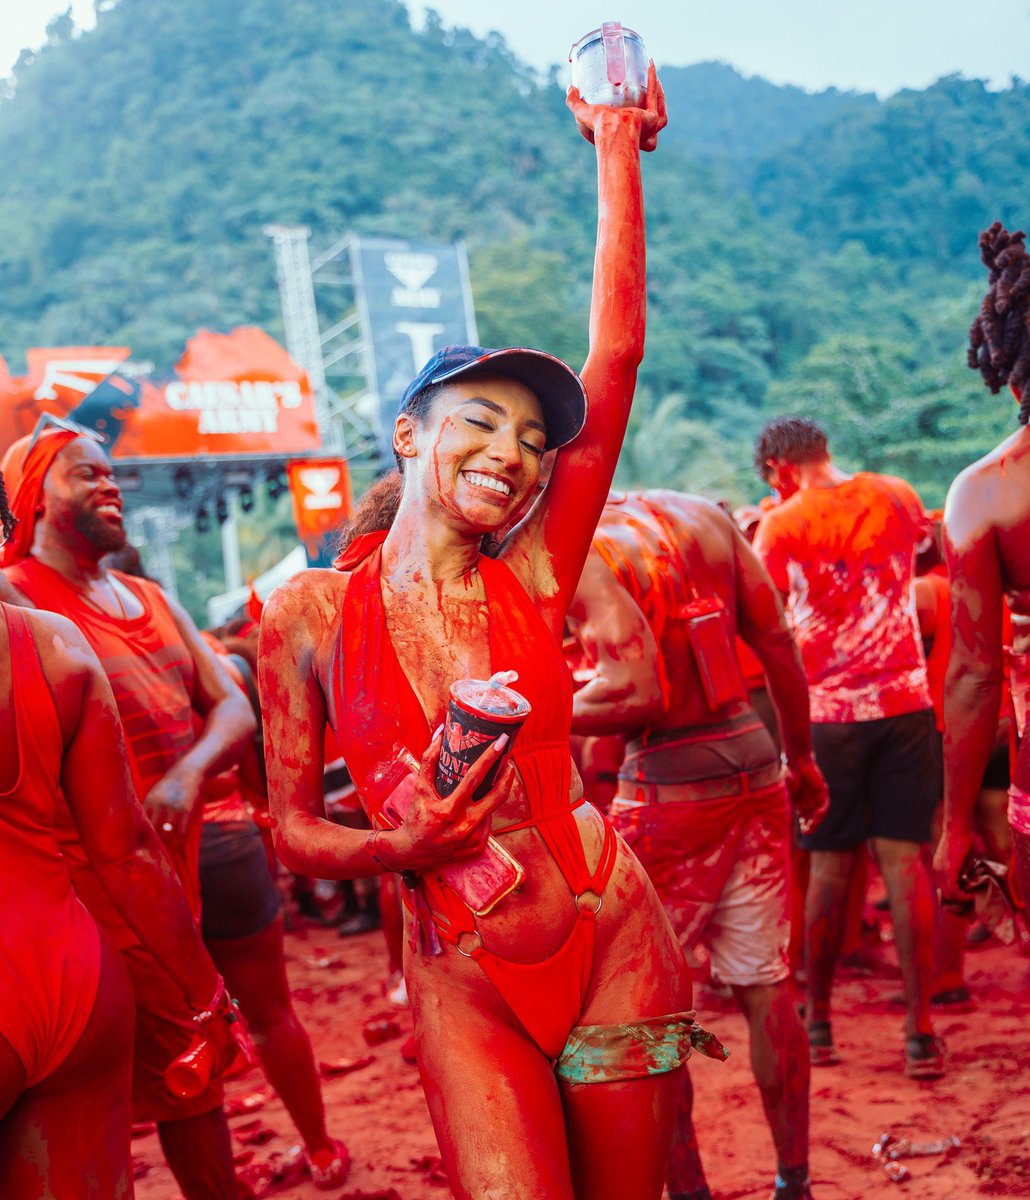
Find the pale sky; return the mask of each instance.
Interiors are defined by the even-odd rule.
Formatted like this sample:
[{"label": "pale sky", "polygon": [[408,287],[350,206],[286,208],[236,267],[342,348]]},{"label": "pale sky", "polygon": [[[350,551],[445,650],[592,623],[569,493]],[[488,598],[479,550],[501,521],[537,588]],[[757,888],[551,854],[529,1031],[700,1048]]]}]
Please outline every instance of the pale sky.
[{"label": "pale sky", "polygon": [[[923,88],[942,75],[956,73],[988,79],[993,86],[1006,87],[1012,74],[1030,79],[1030,0],[777,0],[639,0],[601,7],[596,0],[437,0],[432,4],[447,25],[465,25],[478,35],[498,29],[518,56],[540,70],[566,60],[570,43],[605,19],[621,19],[641,34],[658,65],[683,65],[711,59],[727,61],[743,72],[817,91],[829,86],[889,94],[903,87]],[[93,0],[0,0],[0,76],[8,74],[23,47],[37,48],[44,43],[46,21],[71,5],[77,24],[88,27],[93,21]],[[406,0],[418,25],[425,5],[418,0]]]}]

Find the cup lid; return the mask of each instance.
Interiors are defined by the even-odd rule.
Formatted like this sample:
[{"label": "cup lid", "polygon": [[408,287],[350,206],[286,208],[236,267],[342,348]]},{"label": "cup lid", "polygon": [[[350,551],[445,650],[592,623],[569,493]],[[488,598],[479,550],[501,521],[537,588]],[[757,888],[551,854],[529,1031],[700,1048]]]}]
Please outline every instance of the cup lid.
[{"label": "cup lid", "polygon": [[[585,34],[571,45],[568,62],[573,62],[578,51],[595,41],[602,41],[605,26],[600,26]],[[621,24],[620,30],[624,38],[634,39],[642,44],[643,40],[637,32]],[[618,22],[607,22],[607,26],[620,25]]]},{"label": "cup lid", "polygon": [[516,672],[501,672],[494,675],[488,680],[465,679],[454,682],[450,690],[451,698],[464,708],[504,718],[513,718],[527,715],[531,708],[529,701],[523,695],[506,684],[518,678]]}]

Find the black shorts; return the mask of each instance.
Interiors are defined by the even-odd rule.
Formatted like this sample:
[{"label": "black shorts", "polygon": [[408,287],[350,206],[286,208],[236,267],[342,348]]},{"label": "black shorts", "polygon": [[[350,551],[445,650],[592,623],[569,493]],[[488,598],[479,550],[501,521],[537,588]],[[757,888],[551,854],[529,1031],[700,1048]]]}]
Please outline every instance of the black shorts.
[{"label": "black shorts", "polygon": [[989,789],[1007,791],[1010,785],[1009,747],[1006,740],[995,746],[990,755],[985,769],[981,784],[982,789]]},{"label": "black shorts", "polygon": [[270,924],[281,912],[281,897],[270,872],[264,844],[256,826],[250,821],[240,822],[208,823],[203,826],[200,851],[200,874],[202,911],[201,926],[204,939],[238,939],[259,932]]},{"label": "black shorts", "polygon": [[933,814],[942,794],[942,757],[932,709],[864,722],[812,724],[814,754],[830,788],[829,814],[815,832],[800,839],[802,847],[809,850],[845,850],[860,846],[867,838],[876,837],[921,843],[930,841]]}]

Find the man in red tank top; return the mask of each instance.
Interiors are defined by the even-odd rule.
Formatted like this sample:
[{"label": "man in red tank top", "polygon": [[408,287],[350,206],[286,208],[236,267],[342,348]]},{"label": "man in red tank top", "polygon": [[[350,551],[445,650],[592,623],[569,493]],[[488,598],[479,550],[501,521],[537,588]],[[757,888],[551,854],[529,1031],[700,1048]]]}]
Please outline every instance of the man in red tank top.
[{"label": "man in red tank top", "polygon": [[[155,584],[103,569],[102,558],[125,544],[121,498],[109,460],[93,438],[60,428],[22,439],[8,449],[2,466],[19,526],[2,550],[7,579],[37,607],[60,613],[76,623],[101,661],[111,683],[125,731],[134,786],[181,879],[195,916],[199,916],[198,855],[202,785],[237,760],[256,725],[246,700],[203,643],[189,615]],[[164,1083],[164,1068],[190,1045],[193,1018],[162,965],[142,946],[114,908],[88,864],[70,814],[59,815],[57,834],[79,895],[119,948],[132,976],[138,1006],[133,1099],[136,1120],[155,1120],[166,1157],[186,1200],[236,1196],[236,1186],[220,1083],[214,1081],[200,1096],[186,1101],[174,1096]]]},{"label": "man in red tank top", "polygon": [[827,820],[802,843],[812,854],[806,913],[808,984],[807,1019],[813,1062],[827,1064],[837,1060],[830,1027],[830,1004],[835,966],[840,950],[849,879],[868,840],[887,886],[908,1011],[905,1029],[905,1071],[912,1078],[934,1078],[943,1072],[943,1054],[931,1021],[934,907],[925,851],[941,789],[941,760],[912,592],[916,555],[933,547],[933,528],[913,488],[901,479],[864,472],[848,475],[831,460],[824,431],[812,420],[784,416],[768,423],[759,434],[755,467],[782,500],[761,519],[754,545],[785,600],[809,682],[815,754],[829,782],[831,800]]},{"label": "man in red tank top", "polygon": [[[806,682],[777,593],[750,547],[723,510],[698,497],[666,491],[648,491],[608,500],[568,619],[596,669],[595,676],[575,695],[573,730],[582,734],[624,733],[629,739],[609,815],[648,872],[684,949],[706,948],[714,976],[731,988],[749,1023],[754,1069],[777,1152],[776,1200],[801,1200],[808,1195],[808,1072],[804,1037],[787,981],[789,814],[779,750],[751,705],[733,645],[738,632],[762,666],[779,716],[792,799],[806,829],[816,823],[826,800],[825,784],[812,758]],[[667,1181],[671,1200],[706,1200],[710,1197],[691,1122],[692,1091],[687,1076]]]}]

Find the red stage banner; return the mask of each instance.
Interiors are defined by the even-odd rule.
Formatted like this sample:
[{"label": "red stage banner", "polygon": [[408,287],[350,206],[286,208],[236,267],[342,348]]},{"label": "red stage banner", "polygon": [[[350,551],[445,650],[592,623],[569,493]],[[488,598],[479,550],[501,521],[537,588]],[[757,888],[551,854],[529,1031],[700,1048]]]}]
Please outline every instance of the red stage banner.
[{"label": "red stage banner", "polygon": [[117,369],[132,354],[128,347],[73,347],[30,348],[26,354],[27,372],[24,376],[12,377],[4,359],[0,356],[0,454],[15,440],[32,432],[41,412],[67,417],[99,383]]},{"label": "red stage banner", "polygon": [[187,459],[200,456],[224,458],[242,455],[285,456],[319,450],[320,440],[313,396],[306,373],[279,344],[257,327],[240,327],[226,334],[203,331],[191,338],[173,371],[162,376],[142,377],[115,369],[130,355],[126,348],[70,348],[28,351],[28,375],[15,380],[0,364],[0,449],[31,429],[43,410],[65,416],[107,434],[114,460]]},{"label": "red stage banner", "polygon": [[311,458],[287,463],[287,473],[292,496],[294,517],[299,536],[311,556],[315,556],[322,550],[325,539],[350,519],[353,510],[352,489],[347,461],[337,458]]}]

